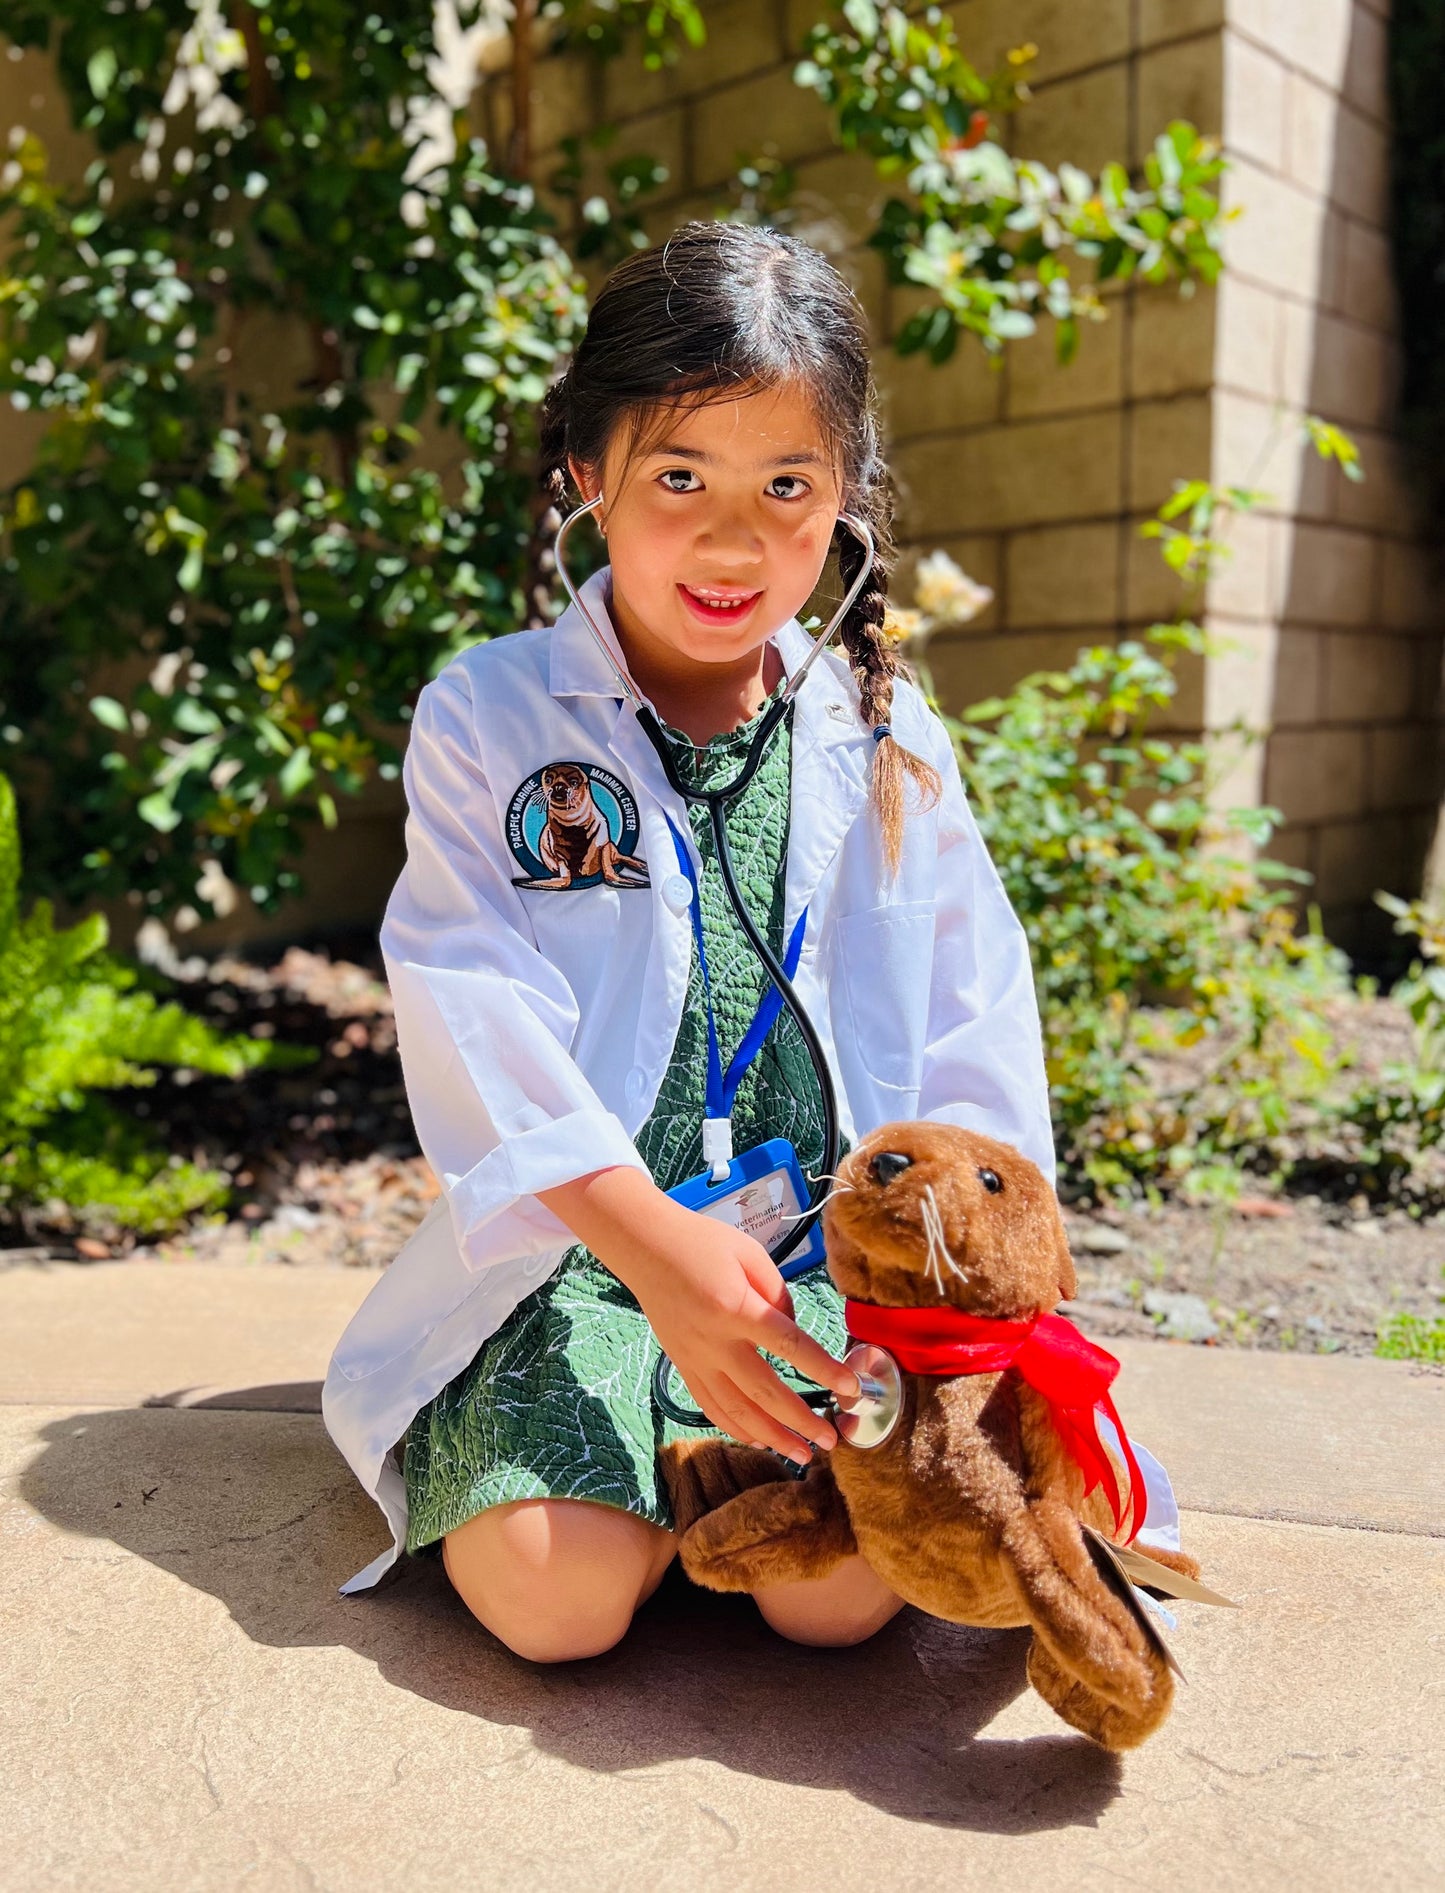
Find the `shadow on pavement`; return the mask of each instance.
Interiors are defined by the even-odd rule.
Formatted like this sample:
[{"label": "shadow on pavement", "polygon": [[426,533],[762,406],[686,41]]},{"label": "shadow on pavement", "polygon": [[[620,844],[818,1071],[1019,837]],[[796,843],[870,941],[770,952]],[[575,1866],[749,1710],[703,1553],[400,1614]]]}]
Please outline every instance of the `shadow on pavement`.
[{"label": "shadow on pavement", "polygon": [[904,1819],[984,1832],[1017,1833],[1095,1824],[1122,1786],[1119,1760],[1067,1731],[1019,1739],[980,1734],[1025,1688],[1025,1634],[957,1628],[908,1610],[871,1642],[854,1650],[814,1651],[787,1644],[765,1629],[749,1600],[697,1592],[674,1569],[620,1648],[589,1662],[548,1669],[518,1660],[470,1619],[434,1558],[405,1560],[397,1577],[366,1598],[342,1599],[335,1588],[379,1549],[380,1521],[310,1412],[247,1407],[247,1390],[179,1411],[173,1406],[78,1413],[47,1424],[20,1487],[23,1499],[63,1531],[109,1540],[220,1600],[249,1639],[273,1647],[346,1647],[372,1662],[388,1682],[447,1709],[529,1731],[537,1749],[598,1773],[634,1773],[701,1756],[743,1775],[846,1793]]}]

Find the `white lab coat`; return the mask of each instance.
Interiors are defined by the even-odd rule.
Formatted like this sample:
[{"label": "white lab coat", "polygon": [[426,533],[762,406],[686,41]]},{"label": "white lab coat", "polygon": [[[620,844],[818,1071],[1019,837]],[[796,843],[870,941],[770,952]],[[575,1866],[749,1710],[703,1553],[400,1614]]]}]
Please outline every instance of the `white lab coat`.
[{"label": "white lab coat", "polygon": [[[419,1409],[464,1367],[521,1300],[551,1274],[574,1239],[536,1194],[607,1165],[643,1166],[632,1140],[651,1112],[679,1027],[692,950],[687,880],[679,874],[668,818],[687,836],[686,812],[575,607],[551,627],[472,647],[420,693],[406,759],[407,859],[381,928],[407,1090],[421,1144],[444,1194],[375,1286],[335,1347],[322,1405],[330,1435],[386,1516],[396,1542],[344,1588],[366,1589],[393,1563],[407,1531],[404,1481],[392,1450]],[[969,812],[945,729],[913,686],[896,685],[891,723],[899,741],[936,764],[945,785],[940,805],[908,816],[899,873],[890,879],[869,786],[874,745],[846,662],[828,653],[812,667],[796,699],[784,935],[810,910],[795,987],[817,1030],[838,1086],[841,1128],[851,1140],[890,1120],[926,1117],[974,1128],[1020,1147],[1052,1180],[1054,1163],[1039,1020],[1026,941]],[[632,789],[651,888],[522,889],[505,819],[517,787],[547,762],[598,764]],[[810,647],[795,620],[775,640],[790,674]],[[587,603],[608,633],[606,572],[587,582]]]}]

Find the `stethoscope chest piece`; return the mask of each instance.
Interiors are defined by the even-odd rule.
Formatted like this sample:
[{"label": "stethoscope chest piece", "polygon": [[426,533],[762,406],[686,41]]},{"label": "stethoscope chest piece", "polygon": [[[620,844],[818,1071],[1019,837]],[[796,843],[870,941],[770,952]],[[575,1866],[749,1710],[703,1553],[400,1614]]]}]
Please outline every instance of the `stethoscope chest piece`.
[{"label": "stethoscope chest piece", "polygon": [[880,1447],[894,1432],[903,1413],[903,1386],[901,1372],[893,1356],[876,1345],[859,1343],[850,1348],[844,1358],[845,1365],[852,1369],[860,1381],[860,1394],[849,1404],[839,1400],[830,1416],[842,1443],[864,1450]]}]

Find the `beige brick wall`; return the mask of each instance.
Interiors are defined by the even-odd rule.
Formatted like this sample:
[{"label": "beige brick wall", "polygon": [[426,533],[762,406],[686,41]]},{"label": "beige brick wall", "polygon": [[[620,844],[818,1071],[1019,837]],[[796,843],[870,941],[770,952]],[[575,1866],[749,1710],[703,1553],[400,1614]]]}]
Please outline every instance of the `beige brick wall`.
[{"label": "beige brick wall", "polygon": [[[1222,132],[1234,164],[1225,197],[1244,212],[1227,233],[1228,268],[1217,290],[1111,289],[1106,323],[1086,327],[1076,363],[1060,370],[1045,335],[1011,348],[996,371],[970,343],[942,370],[888,348],[917,294],[888,287],[878,258],[858,245],[886,193],[867,162],[836,151],[820,104],[791,84],[790,70],[820,0],[708,0],[709,45],[659,74],[619,60],[600,72],[583,59],[546,57],[537,64],[533,130],[538,178],[549,175],[561,137],[615,124],[608,157],[643,149],[664,158],[672,176],[647,216],[653,235],[716,207],[740,156],[770,149],[795,167],[806,233],[834,248],[869,310],[902,501],[903,590],[911,554],[941,544],[998,594],[986,614],[933,646],[936,677],[954,705],[1006,688],[1029,669],[1067,662],[1080,643],[1132,633],[1177,607],[1177,587],[1138,528],[1181,476],[1252,481],[1275,496],[1263,514],[1238,523],[1235,556],[1210,592],[1207,618],[1232,648],[1182,680],[1177,726],[1247,724],[1273,733],[1232,771],[1226,793],[1277,801],[1288,819],[1275,852],[1316,872],[1329,923],[1350,944],[1368,936],[1370,879],[1407,891],[1417,885],[1439,798],[1442,595],[1429,572],[1391,429],[1399,360],[1386,237],[1385,0],[959,0],[951,9],[967,52],[985,67],[1027,39],[1040,46],[1034,100],[1007,127],[1017,153],[1093,165],[1113,156],[1137,161],[1173,116]],[[1359,439],[1370,479],[1356,487],[1300,449],[1290,430],[1302,408],[1342,423]],[[340,837],[317,838],[326,901],[308,901],[303,923],[357,908],[336,865],[357,854],[349,821]],[[500,73],[477,93],[477,119],[495,143],[509,131],[508,80]],[[41,70],[32,59],[0,70],[0,81],[19,98]],[[392,816],[378,806],[361,835],[371,861]]]},{"label": "beige brick wall", "polygon": [[[879,343],[877,362],[901,498],[902,590],[911,552],[941,543],[998,594],[988,613],[933,645],[935,676],[955,705],[1006,687],[1030,668],[1067,661],[1080,642],[1134,632],[1177,606],[1176,586],[1138,529],[1179,478],[1207,474],[1268,489],[1270,505],[1234,528],[1234,556],[1210,590],[1206,618],[1230,647],[1180,690],[1178,726],[1245,724],[1269,735],[1230,771],[1225,796],[1276,801],[1287,818],[1276,852],[1314,871],[1329,923],[1351,945],[1372,937],[1369,873],[1398,890],[1417,887],[1439,799],[1438,681],[1445,608],[1429,569],[1391,429],[1399,360],[1386,231],[1385,0],[960,0],[950,9],[968,54],[985,66],[1028,39],[1039,46],[1034,100],[1007,127],[1016,153],[1095,166],[1111,156],[1138,161],[1171,117],[1222,132],[1232,163],[1224,198],[1243,212],[1226,234],[1227,271],[1217,291],[1132,288],[1107,294],[1108,322],[1086,328],[1077,362],[1060,370],[1047,335],[1011,348],[998,372],[969,344],[944,369],[885,347],[916,303],[916,292],[890,289],[858,240],[885,194],[865,162],[836,152],[817,104],[790,84],[789,69],[818,0],[731,0],[709,7],[710,45],[661,75],[614,67],[573,129],[620,121],[619,148],[664,153],[674,176],[648,217],[655,235],[715,204],[740,155],[769,147],[796,167],[807,233],[832,241],[865,300]],[[1302,410],[1336,421],[1358,437],[1369,478],[1356,487],[1299,444]],[[539,66],[540,124],[558,128],[583,95],[568,60]],[[504,130],[506,99],[488,102],[492,131]]]},{"label": "beige brick wall", "polygon": [[[1445,602],[1429,568],[1425,526],[1403,477],[1392,425],[1400,362],[1388,239],[1387,0],[1228,0],[1220,40],[1226,146],[1235,160],[1225,197],[1245,212],[1228,233],[1214,368],[1214,474],[1221,480],[1251,479],[1275,497],[1210,597],[1211,624],[1240,645],[1225,709],[1274,732],[1253,773],[1260,792],[1286,814],[1279,853],[1315,872],[1327,923],[1347,945],[1378,941],[1386,930],[1370,899],[1376,887],[1417,888],[1440,797],[1439,685]],[[1335,420],[1358,440],[1368,478],[1354,486],[1320,464],[1288,429],[1301,409]]]}]

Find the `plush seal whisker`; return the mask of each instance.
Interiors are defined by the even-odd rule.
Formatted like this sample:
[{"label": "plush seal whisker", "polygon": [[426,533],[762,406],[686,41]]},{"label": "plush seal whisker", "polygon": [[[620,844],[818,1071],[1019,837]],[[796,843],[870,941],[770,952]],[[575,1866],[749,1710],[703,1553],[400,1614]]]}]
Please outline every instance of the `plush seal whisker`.
[{"label": "plush seal whisker", "polygon": [[942,1216],[931,1184],[924,1184],[920,1200],[920,1211],[928,1244],[925,1271],[942,1296],[946,1290],[940,1265],[940,1260],[957,1280],[965,1281],[969,1280],[969,1272],[957,1264],[948,1246]]}]

